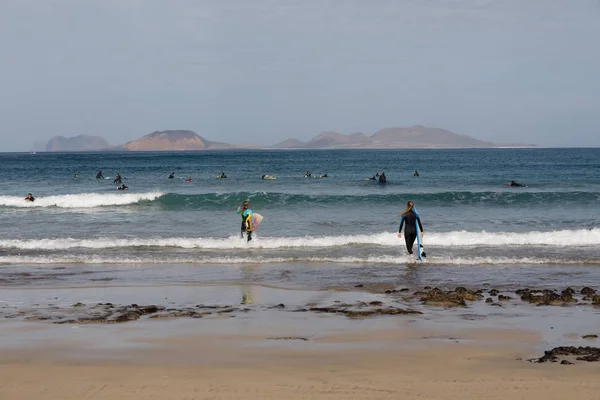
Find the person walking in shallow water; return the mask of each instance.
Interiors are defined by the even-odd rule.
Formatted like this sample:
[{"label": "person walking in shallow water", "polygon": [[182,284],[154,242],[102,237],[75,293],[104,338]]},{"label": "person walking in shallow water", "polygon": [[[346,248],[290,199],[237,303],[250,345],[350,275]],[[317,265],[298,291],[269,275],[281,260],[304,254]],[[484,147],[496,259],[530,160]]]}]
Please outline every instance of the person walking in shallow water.
[{"label": "person walking in shallow water", "polygon": [[404,225],[404,230],[405,242],[407,250],[410,256],[413,256],[413,246],[415,241],[417,237],[417,223],[422,238],[423,234],[423,229],[419,215],[415,212],[414,208],[414,204],[412,201],[408,201],[406,210],[402,213],[397,215],[401,217],[398,234],[397,233],[398,238],[402,238],[402,229]]},{"label": "person walking in shallow water", "polygon": [[252,233],[254,229],[253,225],[252,220],[253,213],[251,209],[249,209],[249,201],[244,201],[241,208],[238,206],[237,213],[241,215],[242,220],[241,227],[241,237],[244,238],[244,232],[246,233],[247,241],[248,242],[252,240]]}]

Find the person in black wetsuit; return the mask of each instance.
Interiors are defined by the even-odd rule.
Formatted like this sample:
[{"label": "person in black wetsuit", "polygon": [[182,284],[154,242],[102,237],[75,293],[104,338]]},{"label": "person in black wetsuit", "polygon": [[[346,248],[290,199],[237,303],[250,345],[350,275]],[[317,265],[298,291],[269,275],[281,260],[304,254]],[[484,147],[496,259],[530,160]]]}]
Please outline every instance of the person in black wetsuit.
[{"label": "person in black wetsuit", "polygon": [[122,184],[122,179],[119,173],[117,173],[115,179],[113,183],[116,184]]},{"label": "person in black wetsuit", "polygon": [[176,173],[173,172],[169,175],[168,179],[174,179],[175,175],[174,174]]},{"label": "person in black wetsuit", "polygon": [[99,171],[96,177],[96,179],[104,179],[104,177],[102,173],[102,171]]},{"label": "person in black wetsuit", "polygon": [[379,176],[379,183],[386,183],[387,181],[386,177],[384,172],[382,172]]},{"label": "person in black wetsuit", "polygon": [[526,187],[528,186],[518,183],[517,183],[513,180],[512,182],[511,180],[510,186],[513,187]]},{"label": "person in black wetsuit", "polygon": [[32,195],[31,193],[28,193],[27,197],[25,199],[26,201],[33,202],[35,201],[35,199]]},{"label": "person in black wetsuit", "polygon": [[414,174],[412,175],[415,177],[419,177],[420,176],[418,170],[415,170]]},{"label": "person in black wetsuit", "polygon": [[402,229],[404,225],[404,232],[406,247],[408,252],[410,256],[413,256],[413,246],[415,241],[417,237],[417,222],[418,224],[420,233],[422,238],[423,234],[423,228],[420,219],[419,215],[413,210],[414,204],[411,200],[407,204],[407,209],[402,213],[398,215],[401,216],[399,229],[398,234],[398,238],[402,238]]}]

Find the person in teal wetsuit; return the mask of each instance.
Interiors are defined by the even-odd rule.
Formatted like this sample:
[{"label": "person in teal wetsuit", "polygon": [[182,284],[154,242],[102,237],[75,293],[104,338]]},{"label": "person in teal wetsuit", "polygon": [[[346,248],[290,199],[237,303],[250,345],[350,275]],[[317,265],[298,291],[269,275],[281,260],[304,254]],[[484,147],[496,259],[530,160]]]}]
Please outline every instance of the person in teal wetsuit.
[{"label": "person in teal wetsuit", "polygon": [[249,206],[249,201],[244,201],[241,208],[239,206],[236,213],[241,214],[242,221],[241,226],[241,237],[244,238],[244,232],[246,233],[247,241],[248,242],[252,240],[252,236],[253,226],[252,221],[253,213]]}]

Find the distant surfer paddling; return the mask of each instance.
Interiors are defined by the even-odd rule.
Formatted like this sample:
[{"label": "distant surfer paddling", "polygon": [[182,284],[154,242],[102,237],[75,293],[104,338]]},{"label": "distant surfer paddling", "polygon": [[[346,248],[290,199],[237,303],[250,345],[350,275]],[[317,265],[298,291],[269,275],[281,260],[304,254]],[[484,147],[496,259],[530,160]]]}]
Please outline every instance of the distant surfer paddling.
[{"label": "distant surfer paddling", "polygon": [[514,180],[510,182],[509,186],[514,187],[526,187],[528,186],[515,182]]},{"label": "distant surfer paddling", "polygon": [[104,175],[103,177],[102,171],[99,171],[97,175],[96,174],[96,179],[104,179]]},{"label": "distant surfer paddling", "polygon": [[32,202],[36,201],[35,200],[35,199],[30,192],[29,194],[28,192],[28,194],[25,199],[25,201]]},{"label": "distant surfer paddling", "polygon": [[243,238],[246,232],[247,243],[252,240],[252,233],[254,229],[253,222],[253,211],[249,207],[249,202],[245,200],[240,208],[238,205],[237,213],[241,215],[242,220],[241,227],[241,237]]},{"label": "distant surfer paddling", "polygon": [[[417,234],[419,231],[422,238],[423,234],[423,229],[419,215],[415,212],[414,208],[414,204],[411,200],[407,203],[407,207],[405,211],[397,215],[401,217],[400,222],[398,234],[398,238],[402,238],[402,230],[404,226],[405,243],[408,252],[411,257],[413,256],[413,247],[414,243],[417,238]],[[422,256],[425,256],[425,253],[422,253]],[[418,231],[417,228],[417,223],[418,225]]]}]

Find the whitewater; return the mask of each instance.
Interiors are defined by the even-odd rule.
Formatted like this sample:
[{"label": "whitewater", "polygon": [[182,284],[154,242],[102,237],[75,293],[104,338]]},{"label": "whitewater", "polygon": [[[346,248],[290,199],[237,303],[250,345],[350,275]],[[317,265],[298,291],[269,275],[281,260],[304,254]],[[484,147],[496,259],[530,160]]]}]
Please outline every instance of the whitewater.
[{"label": "whitewater", "polygon": [[[188,249],[211,249],[218,250],[243,249],[323,248],[362,245],[374,245],[392,247],[400,247],[402,243],[393,232],[384,232],[378,234],[364,235],[284,237],[264,237],[258,236],[251,242],[241,241],[239,236],[220,238],[209,237],[203,238],[176,237],[166,238],[114,238],[101,237],[84,239],[70,238],[53,238],[22,240],[0,240],[0,249],[47,250],[64,250],[77,248],[98,249],[106,249],[152,247],[168,247]],[[555,247],[574,246],[600,246],[600,227],[595,229],[516,233],[512,232],[469,232],[465,231],[430,233],[424,234],[423,243],[435,247],[470,247],[481,246],[492,247],[515,246],[551,246]]]},{"label": "whitewater", "polygon": [[[497,281],[534,282],[553,276],[591,281],[600,279],[600,150],[591,149],[309,151],[228,151],[173,153],[0,154],[0,286],[16,283],[43,285],[146,283],[241,281],[294,286],[352,287],[356,284],[434,281],[486,282],[493,275]],[[398,239],[399,216],[409,200],[416,204],[423,223],[425,259],[422,263],[407,255],[404,238]],[[249,243],[240,236],[240,217],[235,210],[245,199],[264,218]],[[94,179],[100,169],[106,177],[123,176],[129,191],[117,191],[111,179]],[[390,182],[384,186],[364,179],[383,169]],[[506,185],[511,179],[527,184],[528,188],[512,188]],[[305,179],[306,170],[329,178]],[[167,179],[170,173],[194,180]],[[261,180],[263,173],[276,176],[278,180]],[[32,203],[23,200],[29,192],[37,199]],[[216,179],[216,174],[225,171],[228,179]],[[418,168],[420,177],[411,175]]]}]

